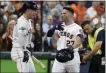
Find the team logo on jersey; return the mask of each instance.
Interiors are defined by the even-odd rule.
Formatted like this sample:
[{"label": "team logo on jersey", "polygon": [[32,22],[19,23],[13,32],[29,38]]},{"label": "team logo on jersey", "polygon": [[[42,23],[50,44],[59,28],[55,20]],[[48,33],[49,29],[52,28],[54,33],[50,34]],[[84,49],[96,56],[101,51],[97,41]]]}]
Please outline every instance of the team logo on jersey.
[{"label": "team logo on jersey", "polygon": [[67,32],[63,31],[61,31],[60,34],[60,36],[65,36],[71,39],[72,39],[74,35],[71,34]]},{"label": "team logo on jersey", "polygon": [[18,29],[21,30],[23,31],[28,29],[24,28],[26,27],[21,27],[21,28]]}]

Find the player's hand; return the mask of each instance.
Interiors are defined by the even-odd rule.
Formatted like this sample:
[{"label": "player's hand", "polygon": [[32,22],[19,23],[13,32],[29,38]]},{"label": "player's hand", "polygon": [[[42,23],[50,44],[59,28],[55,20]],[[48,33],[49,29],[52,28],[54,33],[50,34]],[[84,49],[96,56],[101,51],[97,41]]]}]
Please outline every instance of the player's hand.
[{"label": "player's hand", "polygon": [[83,59],[81,60],[85,61],[89,59],[88,58],[87,56],[83,56]]},{"label": "player's hand", "polygon": [[24,55],[23,62],[26,62],[27,63],[29,59],[28,51],[24,51]]},{"label": "player's hand", "polygon": [[87,56],[83,56],[81,62],[82,63],[83,63],[88,60],[88,57]]},{"label": "player's hand", "polygon": [[33,48],[29,47],[26,47],[26,49],[30,52],[31,56],[33,52]]},{"label": "player's hand", "polygon": [[32,49],[31,44],[29,44],[26,48],[30,53],[32,57],[33,49],[33,47]]},{"label": "player's hand", "polygon": [[64,26],[60,24],[61,25],[55,25],[54,27],[55,29],[60,31],[65,29],[61,26]]},{"label": "player's hand", "polygon": [[83,65],[87,64],[87,61],[82,59],[85,57],[82,55],[80,55],[80,65]]},{"label": "player's hand", "polygon": [[52,37],[53,33],[54,35],[55,30],[59,30],[60,31],[65,29],[62,27],[64,25],[56,25],[54,26],[53,27],[53,28],[48,30],[47,35],[47,37]]}]

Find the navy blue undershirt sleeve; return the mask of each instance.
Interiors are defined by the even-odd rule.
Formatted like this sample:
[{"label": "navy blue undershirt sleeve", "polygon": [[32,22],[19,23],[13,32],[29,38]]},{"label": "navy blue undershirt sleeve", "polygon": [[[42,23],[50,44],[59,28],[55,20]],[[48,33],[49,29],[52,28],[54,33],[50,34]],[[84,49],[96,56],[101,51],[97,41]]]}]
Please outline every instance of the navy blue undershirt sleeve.
[{"label": "navy blue undershirt sleeve", "polygon": [[105,34],[105,30],[104,29],[100,31],[97,36],[96,42],[99,41],[104,41],[105,39],[104,40]]}]

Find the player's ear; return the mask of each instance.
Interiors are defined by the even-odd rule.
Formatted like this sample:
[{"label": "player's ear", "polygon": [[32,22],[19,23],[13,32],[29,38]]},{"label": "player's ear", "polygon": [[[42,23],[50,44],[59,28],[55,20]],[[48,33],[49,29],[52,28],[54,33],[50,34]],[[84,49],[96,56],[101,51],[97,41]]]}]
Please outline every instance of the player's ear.
[{"label": "player's ear", "polygon": [[70,11],[69,16],[73,18],[74,16]]}]

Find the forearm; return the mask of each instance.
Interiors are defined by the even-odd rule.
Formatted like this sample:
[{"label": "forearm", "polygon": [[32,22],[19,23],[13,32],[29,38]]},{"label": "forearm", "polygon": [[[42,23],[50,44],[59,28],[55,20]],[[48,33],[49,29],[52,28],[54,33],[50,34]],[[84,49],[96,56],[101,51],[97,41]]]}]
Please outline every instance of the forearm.
[{"label": "forearm", "polygon": [[73,48],[78,48],[82,43],[81,39],[78,37],[77,36],[77,41],[76,39],[74,46],[73,44]]},{"label": "forearm", "polygon": [[73,45],[73,48],[78,48],[81,44],[82,43],[77,43]]},{"label": "forearm", "polygon": [[49,31],[48,29],[47,36],[48,37],[52,37],[55,31],[55,29],[50,29]]},{"label": "forearm", "polygon": [[53,34],[52,42],[52,46],[55,48],[57,48],[57,40],[60,38],[58,36],[54,35]]},{"label": "forearm", "polygon": [[99,47],[97,47],[93,49],[87,56],[88,58],[91,57],[96,54],[96,53],[99,49]]}]

